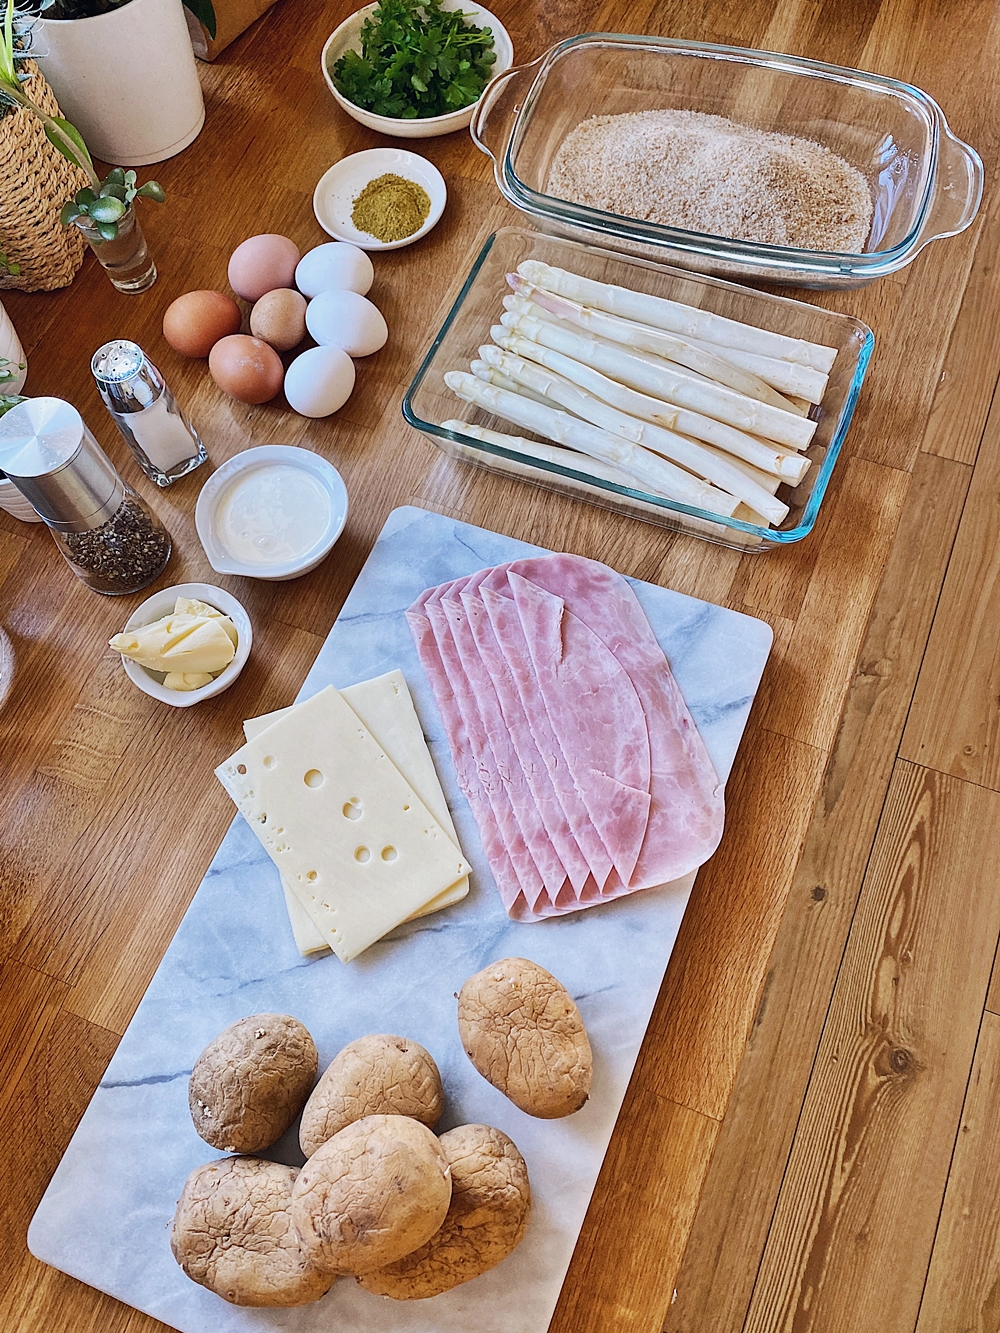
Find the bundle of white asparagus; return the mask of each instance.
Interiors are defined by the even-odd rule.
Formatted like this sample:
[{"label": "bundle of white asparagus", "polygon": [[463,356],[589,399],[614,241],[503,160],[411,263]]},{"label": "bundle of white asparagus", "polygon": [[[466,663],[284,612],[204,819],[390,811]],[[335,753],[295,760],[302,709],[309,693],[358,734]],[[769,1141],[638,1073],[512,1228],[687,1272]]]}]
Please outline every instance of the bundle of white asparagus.
[{"label": "bundle of white asparagus", "polygon": [[798,486],[811,465],[804,453],[817,429],[809,408],[821,403],[837,350],[764,330],[669,300],[587,279],[531,259],[506,278],[513,292],[503,299],[504,313],[469,370],[446,372],[445,383],[460,398],[561,447],[448,420],[445,427],[500,445],[537,462],[560,462],[589,477],[626,486],[713,513],[764,526],[780,525],[789,508],[776,494],[779,485]]}]

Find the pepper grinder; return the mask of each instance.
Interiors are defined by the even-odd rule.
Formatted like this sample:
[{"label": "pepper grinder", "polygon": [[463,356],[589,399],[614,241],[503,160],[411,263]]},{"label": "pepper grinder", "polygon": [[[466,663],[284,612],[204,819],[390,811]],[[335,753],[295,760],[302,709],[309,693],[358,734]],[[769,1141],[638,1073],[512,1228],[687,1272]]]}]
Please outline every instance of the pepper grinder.
[{"label": "pepper grinder", "polygon": [[160,372],[135,342],[119,339],[105,343],[92,357],[91,367],[101,398],[145,475],[161,487],[166,487],[198,467],[208,455],[196,431],[179,409],[172,393]]},{"label": "pepper grinder", "polygon": [[172,550],[170,536],[136,493],[122,479],[74,407],[55,397],[25,399],[0,418],[0,468],[40,515],[75,574],[93,590],[108,595],[130,594],[150,584],[165,568]]}]

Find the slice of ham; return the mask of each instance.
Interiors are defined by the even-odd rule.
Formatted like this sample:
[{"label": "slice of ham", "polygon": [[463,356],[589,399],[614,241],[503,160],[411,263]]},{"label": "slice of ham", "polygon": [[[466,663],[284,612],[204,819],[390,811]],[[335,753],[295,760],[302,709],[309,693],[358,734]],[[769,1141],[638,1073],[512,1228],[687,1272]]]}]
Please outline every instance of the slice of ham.
[{"label": "slice of ham", "polygon": [[[484,746],[477,756],[480,766],[499,780],[507,797],[518,832],[538,869],[545,892],[553,904],[567,877],[567,871],[557,852],[516,751],[490,676],[482,660],[464,603],[465,593],[476,586],[475,575],[457,596],[441,596],[440,603],[456,648],[469,694],[469,706],[477,709],[482,723]],[[538,911],[539,894],[528,902],[533,911]]]},{"label": "slice of ham", "polygon": [[577,895],[582,890],[590,873],[590,868],[571,829],[548,770],[535,742],[513,676],[511,665],[501,650],[474,577],[460,595],[466,618],[483,666],[488,674],[501,715],[501,719],[543,825],[547,829],[557,855]]},{"label": "slice of ham", "polygon": [[505,908],[512,919],[519,920],[532,916],[513,863],[508,853],[472,755],[472,748],[463,717],[445,671],[433,629],[422,600],[407,611],[406,615],[421,663],[432,689],[453,757],[459,786],[468,801],[479,828],[483,846]]},{"label": "slice of ham", "polygon": [[[439,692],[450,694],[461,718],[465,746],[451,746],[464,792],[480,790],[486,801],[470,801],[486,847],[488,830],[491,839],[497,830],[504,855],[497,860],[501,874],[512,868],[513,882],[507,877],[502,895],[509,914],[520,920],[535,916],[539,900],[546,894],[545,883],[533,851],[519,825],[503,775],[494,755],[473,684],[469,679],[442,602],[448,595],[457,598],[469,581],[468,577],[437,588],[422,598],[419,612],[429,620],[441,669],[433,685],[440,706]],[[486,851],[492,868],[499,849],[494,841],[493,853]],[[557,882],[560,887],[566,877],[563,869]],[[558,887],[550,897],[557,897]]]},{"label": "slice of ham", "polygon": [[591,628],[565,607],[563,599],[519,575],[511,566],[507,574],[545,708],[580,795],[623,883],[630,883],[645,835],[650,813],[650,746],[642,705],[626,670]]},{"label": "slice of ham", "polygon": [[649,824],[629,888],[651,887],[680,878],[707,861],[719,844],[724,824],[724,797],[714,767],[661,648],[628,581],[603,564],[567,553],[524,559],[507,566],[507,578],[524,579],[563,599],[568,610],[585,621],[628,673],[640,701],[648,728],[651,764]]},{"label": "slice of ham", "polygon": [[512,682],[518,693],[530,730],[572,834],[576,840],[588,864],[597,890],[606,883],[612,871],[611,858],[592,821],[574,782],[560,744],[553,730],[538,690],[530,653],[506,577],[506,565],[490,570],[479,586],[479,593],[503,655],[510,668]]}]

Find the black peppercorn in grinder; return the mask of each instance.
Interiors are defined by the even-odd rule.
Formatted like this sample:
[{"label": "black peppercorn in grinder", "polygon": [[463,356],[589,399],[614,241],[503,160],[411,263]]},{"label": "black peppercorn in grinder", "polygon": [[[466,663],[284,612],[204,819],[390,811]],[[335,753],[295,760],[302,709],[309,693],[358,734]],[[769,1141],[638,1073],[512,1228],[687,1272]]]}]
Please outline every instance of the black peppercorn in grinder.
[{"label": "black peppercorn in grinder", "polygon": [[154,514],[121,478],[73,405],[51,396],[24,400],[0,418],[0,469],[37,510],[73,571],[93,590],[113,596],[135,592],[152,582],[164,570],[171,553],[171,539]]}]

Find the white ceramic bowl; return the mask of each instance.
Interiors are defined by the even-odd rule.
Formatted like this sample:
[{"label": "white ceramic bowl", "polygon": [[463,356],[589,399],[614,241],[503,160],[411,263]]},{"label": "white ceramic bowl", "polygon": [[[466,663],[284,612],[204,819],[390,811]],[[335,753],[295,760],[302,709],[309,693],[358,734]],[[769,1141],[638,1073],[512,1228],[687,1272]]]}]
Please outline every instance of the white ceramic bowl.
[{"label": "white ceramic bowl", "polygon": [[127,675],[138,688],[153,698],[176,707],[188,707],[219,694],[229,688],[240,674],[248,659],[252,643],[252,626],[247,612],[238,600],[221,587],[199,583],[186,583],[159,590],[144,601],[129,618],[123,629],[128,631],[157,620],[172,612],[177,596],[200,600],[229,616],[236,627],[238,638],[236,653],[229,665],[208,684],[192,691],[179,691],[165,688],[162,683],[163,673],[152,672],[127,658],[121,657]]},{"label": "white ceramic bowl", "polygon": [[[330,71],[338,59],[349,49],[360,50],[360,31],[363,20],[371,14],[377,6],[373,3],[366,6],[341,23],[325,43],[321,58],[321,67],[326,82],[334,98],[345,111],[358,122],[381,133],[402,138],[429,138],[468,128],[481,98],[463,109],[440,116],[420,119],[401,119],[377,115],[350,102],[337,91]],[[477,26],[491,28],[496,59],[491,69],[491,78],[507,70],[513,65],[513,46],[509,35],[496,16],[486,9],[466,0],[442,0],[445,10],[462,9]]]},{"label": "white ceramic bowl", "polygon": [[[321,178],[314,191],[313,204],[315,214],[322,228],[331,236],[367,251],[399,249],[420,240],[436,225],[443,213],[447,198],[446,184],[438,169],[424,157],[407,150],[386,147],[367,150],[349,155],[333,165]],[[384,242],[356,228],[351,219],[354,200],[369,182],[388,172],[421,185],[430,199],[430,210],[424,223],[417,231],[400,240]]]},{"label": "white ceramic bowl", "polygon": [[[216,571],[269,581],[283,581],[298,577],[312,570],[328,555],[344,529],[348,508],[347,490],[341,475],[327,460],[310,450],[294,446],[270,445],[245,450],[227,461],[208,478],[198,496],[195,514],[196,529],[210,563]],[[297,467],[305,470],[323,485],[330,497],[331,505],[330,519],[325,531],[309,550],[295,560],[269,566],[244,563],[231,553],[221,540],[217,518],[220,505],[234,479],[247,471],[274,464]]]}]

